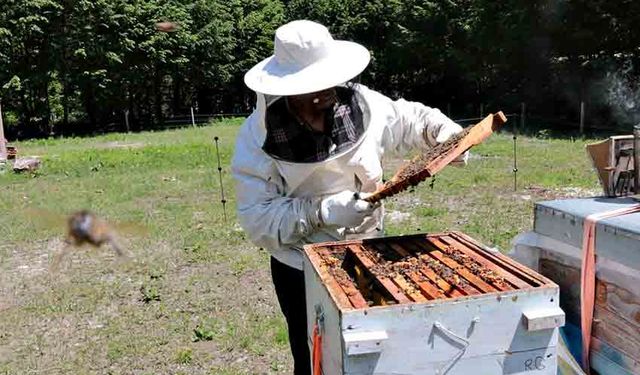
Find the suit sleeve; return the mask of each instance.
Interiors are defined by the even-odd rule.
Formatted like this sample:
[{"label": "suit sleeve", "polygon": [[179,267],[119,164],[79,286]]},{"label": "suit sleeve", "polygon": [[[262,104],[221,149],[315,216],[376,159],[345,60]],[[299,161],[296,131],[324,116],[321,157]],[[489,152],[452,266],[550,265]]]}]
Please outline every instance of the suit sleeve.
[{"label": "suit sleeve", "polygon": [[298,243],[305,237],[316,231],[320,224],[318,217],[319,201],[315,199],[284,197],[284,184],[271,158],[259,147],[252,142],[252,137],[245,123],[239,133],[232,163],[232,171],[236,184],[237,211],[240,224],[255,245],[271,250]]},{"label": "suit sleeve", "polygon": [[453,121],[436,108],[432,108],[418,102],[408,101],[404,99],[394,100],[374,91],[364,88],[364,95],[373,111],[377,112],[376,118],[383,118],[383,123],[374,125],[383,127],[381,134],[381,142],[385,151],[401,154],[415,149],[426,150],[438,144],[437,136],[446,133],[451,134],[462,131],[462,127]]}]

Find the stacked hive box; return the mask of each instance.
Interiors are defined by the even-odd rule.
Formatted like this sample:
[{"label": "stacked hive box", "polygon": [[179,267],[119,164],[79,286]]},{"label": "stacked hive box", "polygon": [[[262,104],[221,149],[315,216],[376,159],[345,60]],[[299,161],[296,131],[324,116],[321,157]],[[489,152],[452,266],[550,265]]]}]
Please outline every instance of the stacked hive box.
[{"label": "stacked hive box", "polygon": [[[640,374],[640,272],[640,213],[601,220],[596,226],[596,293],[591,345],[591,367],[601,374],[627,375]],[[580,277],[584,220],[589,215],[637,205],[636,200],[629,198],[586,198],[538,202],[535,208],[534,230],[519,236],[515,241],[515,246],[510,256],[544,275],[558,284],[561,290],[561,306],[568,316],[565,331],[573,353],[579,360],[581,355],[580,318]]]},{"label": "stacked hive box", "polygon": [[462,233],[446,232],[438,234],[407,236],[317,244],[305,246],[305,272],[310,338],[316,321],[320,321],[322,329],[322,368],[324,374],[530,374],[555,374],[558,327],[564,324],[564,313],[559,309],[559,287],[544,277],[485,247]]}]

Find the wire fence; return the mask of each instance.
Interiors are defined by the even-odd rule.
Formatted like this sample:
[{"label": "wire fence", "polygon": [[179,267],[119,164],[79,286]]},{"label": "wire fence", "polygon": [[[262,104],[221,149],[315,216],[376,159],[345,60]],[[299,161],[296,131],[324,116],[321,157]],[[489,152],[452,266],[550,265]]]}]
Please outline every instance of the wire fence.
[{"label": "wire fence", "polygon": [[[591,136],[601,134],[614,133],[620,131],[612,127],[600,126],[593,124],[589,124],[581,126],[579,121],[570,121],[566,119],[530,114],[525,111],[518,113],[514,112],[504,113],[508,120],[501,130],[503,131],[531,135],[538,135],[564,137],[570,137]],[[224,113],[220,114],[197,114],[192,117],[189,115],[178,115],[167,118],[160,124],[156,126],[153,130],[170,129],[205,126],[217,121],[230,118],[243,118],[249,116],[251,113]],[[462,116],[464,117],[449,116],[453,121],[464,127],[470,126],[484,119],[486,115],[473,117]]]},{"label": "wire fence", "polygon": [[207,124],[214,121],[227,118],[242,117],[246,117],[250,115],[250,113],[221,113],[217,114],[195,114],[192,116],[188,114],[184,115],[177,115],[164,119],[163,124],[166,127],[182,127],[190,125],[192,126],[196,125]]},{"label": "wire fence", "polygon": [[[568,137],[581,137],[620,132],[620,130],[610,126],[602,126],[596,123],[587,121],[586,114],[582,104],[579,118],[571,119],[541,115],[534,111],[530,112],[525,103],[521,103],[520,107],[516,110],[504,111],[508,121],[500,131],[534,135],[542,134],[546,136]],[[189,113],[177,114],[147,123],[138,119],[130,124],[128,112],[123,113],[120,121],[113,121],[98,128],[86,131],[90,127],[82,123],[78,123],[65,129],[57,129],[50,132],[49,136],[61,137],[70,136],[90,136],[108,133],[121,132],[156,131],[205,126],[228,118],[245,118],[251,114],[247,112],[225,113],[198,113],[192,107]],[[452,104],[446,104],[446,114],[456,122],[465,127],[481,121],[493,106],[479,105],[475,116],[470,112],[452,114]]]}]

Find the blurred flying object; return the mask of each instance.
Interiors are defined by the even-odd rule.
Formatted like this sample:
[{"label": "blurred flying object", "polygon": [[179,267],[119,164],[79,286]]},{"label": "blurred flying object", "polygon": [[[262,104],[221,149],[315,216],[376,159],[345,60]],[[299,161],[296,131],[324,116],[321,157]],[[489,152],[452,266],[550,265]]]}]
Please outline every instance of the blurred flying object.
[{"label": "blurred flying object", "polygon": [[56,271],[65,255],[75,248],[79,248],[88,244],[95,248],[100,248],[104,245],[109,245],[119,258],[127,258],[127,254],[121,244],[119,238],[118,233],[142,234],[146,232],[145,228],[137,224],[127,223],[110,223],[88,210],[83,210],[77,211],[66,217],[42,210],[38,209],[31,209],[27,211],[33,219],[48,226],[52,226],[59,227],[66,226],[66,233],[64,241],[65,245],[61,251],[55,255],[51,264],[51,271]]},{"label": "blurred flying object", "polygon": [[162,32],[173,32],[177,30],[179,25],[173,22],[163,21],[165,22],[159,22],[155,24],[156,30]]}]

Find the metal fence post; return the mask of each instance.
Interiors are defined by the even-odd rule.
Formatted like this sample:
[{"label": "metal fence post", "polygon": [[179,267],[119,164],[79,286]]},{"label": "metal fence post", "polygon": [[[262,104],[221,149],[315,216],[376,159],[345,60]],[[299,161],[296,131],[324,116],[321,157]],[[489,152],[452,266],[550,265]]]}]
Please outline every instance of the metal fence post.
[{"label": "metal fence post", "polygon": [[581,101],[580,106],[580,134],[583,135],[584,135],[584,131],[585,115],[585,105],[584,101]]},{"label": "metal fence post", "polygon": [[194,115],[194,109],[192,105],[190,109],[191,111],[191,118],[192,126],[195,128],[196,127]]}]

